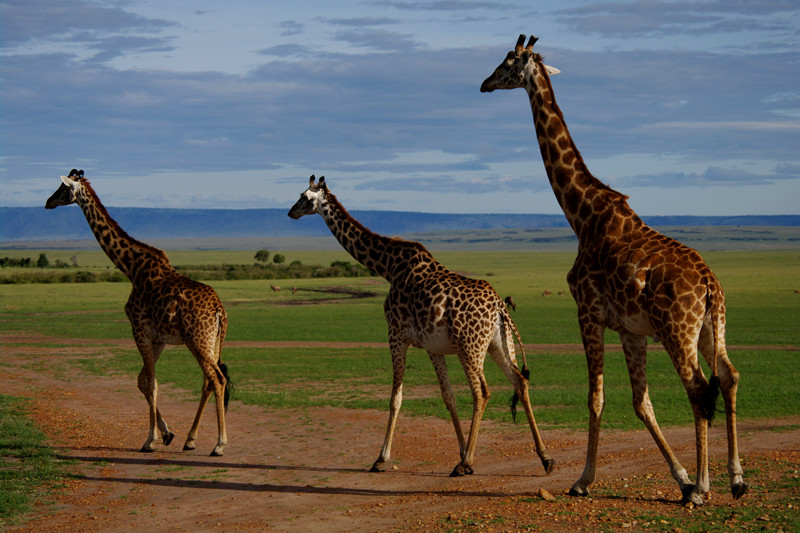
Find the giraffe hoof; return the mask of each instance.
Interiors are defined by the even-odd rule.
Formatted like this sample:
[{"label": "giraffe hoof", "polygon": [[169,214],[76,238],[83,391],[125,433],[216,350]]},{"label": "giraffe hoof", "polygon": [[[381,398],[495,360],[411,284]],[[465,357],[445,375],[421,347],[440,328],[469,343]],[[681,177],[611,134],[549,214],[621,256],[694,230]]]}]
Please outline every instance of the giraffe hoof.
[{"label": "giraffe hoof", "polygon": [[697,507],[702,506],[704,502],[701,495],[695,492],[696,486],[694,485],[687,485],[681,489],[682,494],[682,498],[681,505],[688,507],[694,506]]},{"label": "giraffe hoof", "polygon": [[587,497],[589,493],[587,489],[582,487],[577,487],[579,486],[575,485],[569,490],[569,496],[578,497]]},{"label": "giraffe hoof", "polygon": [[474,472],[472,467],[463,465],[462,464],[458,464],[451,473],[449,477],[460,477],[468,475],[472,475]]},{"label": "giraffe hoof", "polygon": [[210,456],[215,457],[219,457],[224,455],[223,450],[217,450],[216,448],[211,452]]},{"label": "giraffe hoof", "polygon": [[749,491],[749,487],[747,483],[737,483],[731,487],[731,492],[734,499],[737,500],[743,496]]},{"label": "giraffe hoof", "polygon": [[155,451],[153,448],[150,448],[146,446],[142,446],[142,447],[140,450],[140,452],[145,453],[151,453]]},{"label": "giraffe hoof", "polygon": [[543,467],[544,466],[545,472],[548,476],[553,470],[555,465],[555,460],[552,459],[542,460]]},{"label": "giraffe hoof", "polygon": [[384,461],[376,460],[369,471],[370,472],[375,472],[377,473],[381,472],[385,472],[386,469]]},{"label": "giraffe hoof", "polygon": [[163,444],[166,445],[170,445],[175,435],[175,434],[171,432],[166,433],[162,435]]}]

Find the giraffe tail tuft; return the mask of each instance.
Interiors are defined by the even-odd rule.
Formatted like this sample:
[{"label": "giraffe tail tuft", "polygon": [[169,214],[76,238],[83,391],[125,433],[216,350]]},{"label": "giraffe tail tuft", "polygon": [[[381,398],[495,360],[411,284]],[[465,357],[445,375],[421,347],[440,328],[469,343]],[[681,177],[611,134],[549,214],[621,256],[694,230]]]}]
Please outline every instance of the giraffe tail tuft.
[{"label": "giraffe tail tuft", "polygon": [[234,386],[229,376],[228,368],[226,364],[219,362],[218,365],[220,370],[222,374],[225,378],[226,382],[224,394],[224,406],[227,413],[228,406],[229,400],[232,395],[234,390]]},{"label": "giraffe tail tuft", "polygon": [[720,391],[720,378],[715,374],[710,377],[708,388],[703,399],[702,412],[703,417],[710,422],[714,419],[717,410],[716,406]]},{"label": "giraffe tail tuft", "polygon": [[[516,423],[517,406],[520,400],[519,395],[515,392],[509,400],[508,403],[511,413],[513,422]],[[521,373],[525,380],[529,382],[530,375],[530,371],[524,362],[521,369]]]}]

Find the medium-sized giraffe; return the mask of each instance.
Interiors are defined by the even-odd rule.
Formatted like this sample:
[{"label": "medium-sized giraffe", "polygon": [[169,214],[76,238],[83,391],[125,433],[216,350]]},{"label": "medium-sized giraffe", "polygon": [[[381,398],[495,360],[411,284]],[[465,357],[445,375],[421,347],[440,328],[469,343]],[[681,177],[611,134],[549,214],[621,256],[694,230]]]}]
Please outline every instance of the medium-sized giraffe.
[{"label": "medium-sized giraffe", "polygon": [[[480,422],[490,394],[484,375],[483,367],[487,350],[515,388],[514,400],[521,400],[531,429],[537,452],[547,473],[552,472],[554,461],[550,457],[536,425],[528,394],[527,368],[524,351],[522,373],[516,366],[514,335],[519,340],[519,334],[503,302],[488,282],[464,277],[445,268],[420,243],[382,236],[371,232],[351,216],[328,189],[323,176],[317,184],[311,175],[308,187],[287,214],[294,219],[317,213],[321,215],[332,233],[348,253],[369,270],[385,278],[392,285],[384,304],[393,369],[393,379],[389,417],[383,448],[370,471],[385,471],[385,462],[389,460],[393,435],[402,400],[402,392],[407,348],[411,346],[427,350],[434,367],[445,404],[451,416],[459,444],[461,459],[450,476],[472,475],[474,457]],[[457,413],[454,393],[448,377],[445,355],[454,353],[458,356],[472,393],[473,411],[469,436],[466,443]]]},{"label": "medium-sized giraffe", "polygon": [[62,184],[45,203],[47,210],[77,202],[100,246],[112,262],[132,282],[132,291],[124,309],[131,323],[134,340],[144,362],[138,377],[138,387],[149,404],[149,434],[140,451],[153,452],[157,426],[164,445],[169,445],[174,437],[157,407],[158,386],[155,374],[156,362],[167,344],[184,344],[194,355],[203,372],[204,378],[200,401],[194,421],[184,446],[184,450],[194,449],[200,420],[211,393],[215,393],[218,428],[218,442],[210,455],[220,457],[227,442],[225,418],[230,384],[226,365],[221,362],[220,354],[227,327],[227,316],[223,306],[215,291],[210,287],[181,275],[172,267],[163,251],[133,239],[112,219],[82,171],[73,169],[68,177],[61,176]]},{"label": "medium-sized giraffe", "polygon": [[[578,306],[579,323],[589,369],[589,435],[585,469],[569,493],[573,495],[585,495],[595,478],[599,431],[604,402],[603,382],[604,330],[609,328],[619,333],[630,376],[635,412],[648,429],[667,462],[682,492],[683,501],[699,505],[709,490],[707,446],[707,426],[715,411],[715,402],[721,386],[725,405],[728,445],[728,469],[732,495],[736,500],[748,491],[739,460],[736,425],[736,397],[739,375],[728,358],[725,345],[725,300],[721,285],[698,252],[649,228],[627,204],[627,197],[604,184],[590,173],[569,133],[561,112],[555,100],[549,75],[559,71],[544,64],[540,55],[531,50],[537,39],[532,36],[525,47],[525,36],[521,35],[515,47],[481,86],[481,93],[501,89],[523,88],[527,91],[539,146],[548,178],[558,201],[579,241],[578,255],[567,277],[570,290]],[[696,431],[697,481],[693,485],[661,433],[650,401],[646,378],[647,336],[657,336],[669,354],[687,393],[692,407]],[[698,348],[713,372],[710,382],[705,377],[698,361]]]}]

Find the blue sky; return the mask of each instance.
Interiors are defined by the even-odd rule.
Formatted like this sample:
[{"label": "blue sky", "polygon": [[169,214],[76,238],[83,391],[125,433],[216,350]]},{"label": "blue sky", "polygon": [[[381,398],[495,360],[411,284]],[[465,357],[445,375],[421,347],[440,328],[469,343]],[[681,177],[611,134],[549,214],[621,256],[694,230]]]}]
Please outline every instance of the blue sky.
[{"label": "blue sky", "polygon": [[642,215],[705,215],[797,214],[800,197],[800,9],[796,0],[632,1],[527,1],[297,0],[290,2],[179,0],[1,0],[0,5],[0,206],[39,206],[58,185],[58,176],[74,168],[83,168],[107,206],[195,208],[288,208],[313,174],[323,175],[346,208],[468,213],[560,213],[545,176],[526,96],[522,90],[480,94],[479,87],[523,33],[540,37],[535,49],[563,73],[553,78],[554,90],[572,135],[593,174],[630,197],[630,204]]}]

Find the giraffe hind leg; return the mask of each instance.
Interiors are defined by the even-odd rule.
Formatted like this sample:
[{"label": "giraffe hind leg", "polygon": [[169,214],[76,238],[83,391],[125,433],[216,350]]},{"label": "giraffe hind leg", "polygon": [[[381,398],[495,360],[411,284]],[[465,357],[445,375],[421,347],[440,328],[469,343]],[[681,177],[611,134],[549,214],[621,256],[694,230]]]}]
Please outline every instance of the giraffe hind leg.
[{"label": "giraffe hind leg", "polygon": [[[749,491],[749,485],[743,481],[743,470],[739,459],[737,431],[736,426],[736,398],[740,375],[728,358],[723,339],[717,341],[717,369],[719,377],[719,385],[723,397],[725,408],[728,451],[728,471],[730,482],[731,493],[734,499],[739,499]],[[713,369],[714,348],[711,328],[704,326],[701,332],[698,346],[702,355]]]},{"label": "giraffe hind leg", "polygon": [[[684,505],[690,503],[698,506],[704,504],[703,497],[710,489],[708,457],[708,422],[710,398],[715,394],[709,390],[713,388],[706,379],[700,366],[697,354],[698,348],[697,339],[691,346],[684,342],[680,342],[681,336],[675,332],[664,334],[662,342],[670,356],[677,371],[689,399],[694,417],[695,427],[696,462],[696,485],[684,485],[680,482]],[[702,331],[700,327],[697,334],[702,336]]]},{"label": "giraffe hind leg", "polygon": [[213,390],[210,385],[210,380],[206,377],[204,377],[204,383],[201,392],[201,397],[195,417],[183,448],[184,451],[193,450],[196,448],[196,440],[202,415]]},{"label": "giraffe hind leg", "polygon": [[529,397],[529,385],[528,381],[529,371],[521,372],[516,367],[513,343],[508,335],[504,335],[506,343],[500,342],[496,339],[490,344],[489,353],[514,387],[514,394],[510,403],[514,406],[521,401],[530,427],[538,455],[547,474],[552,473],[556,461],[550,456],[536,423]]},{"label": "giraffe hind leg", "polygon": [[204,375],[200,401],[193,423],[184,446],[184,450],[190,450],[195,449],[199,425],[205,408],[212,393],[214,393],[218,426],[218,441],[210,455],[214,456],[221,456],[224,452],[224,447],[227,443],[226,425],[225,416],[227,381],[226,377],[227,367],[223,371],[218,364],[219,354],[215,346],[219,345],[216,340],[208,344],[189,341],[185,344],[195,357],[202,370]]},{"label": "giraffe hind leg", "polygon": [[451,473],[449,477],[456,477],[473,474],[474,456],[482,417],[490,395],[483,371],[483,361],[486,347],[473,354],[459,354],[472,394],[473,400],[473,409],[472,420],[465,452],[460,462]]}]

